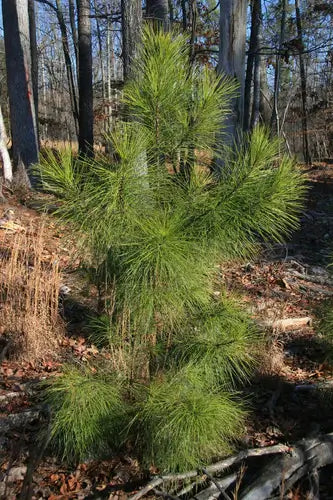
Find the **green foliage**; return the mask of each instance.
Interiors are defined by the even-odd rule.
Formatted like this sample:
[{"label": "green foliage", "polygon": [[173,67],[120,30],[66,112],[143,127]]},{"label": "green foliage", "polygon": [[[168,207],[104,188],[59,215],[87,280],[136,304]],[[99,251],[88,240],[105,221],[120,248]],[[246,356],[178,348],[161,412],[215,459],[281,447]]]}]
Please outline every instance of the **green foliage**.
[{"label": "green foliage", "polygon": [[143,455],[143,460],[146,465],[155,464],[163,470],[180,471],[187,470],[206,463],[214,456],[229,453],[232,440],[238,437],[241,433],[244,413],[240,404],[225,393],[216,393],[206,388],[202,383],[200,373],[196,368],[189,366],[178,373],[165,379],[152,381],[148,389],[146,399],[143,403],[133,424],[137,424],[136,432],[139,437],[139,445]]},{"label": "green foliage", "polygon": [[[259,337],[251,321],[235,305],[224,300],[221,304],[213,302],[213,279],[215,266],[220,260],[250,255],[261,240],[281,241],[296,226],[304,191],[304,181],[293,160],[279,155],[280,146],[264,128],[257,128],[238,149],[223,151],[225,166],[219,176],[210,174],[208,167],[214,157],[222,154],[221,125],[235,91],[234,84],[209,70],[190,65],[186,44],[182,36],[147,30],[136,64],[135,78],[124,89],[124,101],[130,120],[119,124],[110,136],[112,157],[100,156],[75,163],[67,152],[60,162],[51,155],[40,164],[39,171],[45,188],[60,197],[59,215],[76,229],[88,266],[95,269],[96,280],[100,288],[115,298],[111,316],[93,320],[89,327],[94,329],[94,342],[109,347],[111,367],[121,372],[137,411],[131,427],[138,430],[143,459],[148,466],[152,461],[161,469],[174,470],[195,467],[228,450],[231,442],[239,433],[244,412],[238,401],[222,391],[231,390],[249,378],[255,362]],[[66,456],[84,456],[91,450],[99,450],[106,439],[115,442],[118,435],[126,434],[126,406],[119,381],[113,377],[68,369],[49,389],[49,399],[54,411],[52,436]],[[188,175],[180,174],[184,166]]]},{"label": "green foliage", "polygon": [[166,210],[153,212],[150,216],[141,220],[136,220],[136,231],[130,244],[123,250],[119,264],[118,299],[123,297],[124,302],[134,313],[136,317],[140,319],[142,312],[148,329],[156,319],[155,314],[162,318],[164,327],[174,326],[178,321],[182,319],[186,311],[194,311],[200,304],[205,304],[210,300],[211,284],[211,266],[198,244],[187,237],[183,220],[177,213],[173,214]]},{"label": "green foliage", "polygon": [[75,160],[71,149],[67,148],[55,152],[53,149],[44,149],[40,156],[40,164],[34,168],[35,172],[36,173],[41,175],[41,180],[44,190],[64,199],[70,199],[79,192],[79,185],[81,181],[81,176],[78,168],[78,164]]},{"label": "green foliage", "polygon": [[196,366],[202,378],[210,387],[221,386],[225,389],[236,386],[243,381],[247,381],[255,366],[259,348],[263,339],[258,333],[257,329],[246,313],[234,302],[229,299],[211,304],[195,316],[180,330],[179,334],[175,339],[174,356],[182,362],[190,362]]},{"label": "green foliage", "polygon": [[90,318],[86,329],[90,335],[89,336],[93,344],[100,348],[105,347],[112,345],[118,345],[121,343],[121,339],[109,315],[103,313],[103,315],[95,317]]},{"label": "green foliage", "polygon": [[271,139],[267,130],[257,127],[247,141],[244,146],[231,154],[219,182],[214,182],[206,176],[203,188],[198,188],[187,198],[184,209],[191,223],[190,229],[195,231],[196,236],[209,243],[209,247],[215,247],[224,258],[243,257],[254,251],[257,241],[271,239],[281,242],[288,233],[297,227],[297,216],[300,212],[305,191],[304,179],[291,158],[284,157],[279,161],[279,141]]},{"label": "green foliage", "polygon": [[110,438],[113,446],[119,445],[119,432],[127,418],[127,408],[122,398],[122,385],[117,377],[106,374],[94,374],[87,369],[81,369],[68,365],[61,376],[55,378],[52,383],[47,389],[47,401],[51,406],[54,412],[54,416],[52,424],[51,442],[60,454],[68,459],[84,459],[92,451],[101,451]]},{"label": "green foliage", "polygon": [[219,150],[220,140],[220,129],[229,109],[231,99],[235,93],[236,87],[234,82],[218,75],[213,71],[197,66],[191,67],[187,44],[184,36],[161,32],[157,34],[148,27],[144,33],[143,43],[136,60],[135,71],[136,78],[126,85],[124,93],[124,100],[128,107],[128,113],[138,121],[145,130],[148,148],[153,150],[156,158],[162,155],[172,160],[177,152],[185,159],[192,147],[208,152]]}]

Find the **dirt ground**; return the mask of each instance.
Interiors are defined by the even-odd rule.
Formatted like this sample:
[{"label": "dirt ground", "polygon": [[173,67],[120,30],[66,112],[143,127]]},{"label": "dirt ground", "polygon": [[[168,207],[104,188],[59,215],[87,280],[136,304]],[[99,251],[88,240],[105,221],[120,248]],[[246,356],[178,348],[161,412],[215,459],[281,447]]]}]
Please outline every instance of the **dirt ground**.
[{"label": "dirt ground", "polygon": [[[306,207],[302,216],[299,229],[285,245],[265,246],[255,261],[236,263],[220,270],[221,282],[231,292],[241,296],[245,305],[262,326],[267,338],[266,354],[255,378],[244,391],[250,407],[246,433],[238,447],[259,447],[282,443],[293,443],[302,437],[333,431],[333,368],[325,361],[326,346],[320,336],[319,319],[324,314],[323,309],[333,302],[333,278],[327,266],[333,251],[333,165],[318,163],[308,169],[309,189]],[[75,253],[75,245],[51,216],[43,216],[35,208],[38,204],[35,198],[21,196],[20,200],[8,193],[8,203],[0,207],[0,215],[10,207],[14,210],[15,222],[22,227],[39,227],[43,218],[46,246],[43,258],[47,261],[58,258],[64,284],[71,289],[61,303],[67,327],[67,335],[62,343],[60,355],[56,358],[19,362],[9,359],[0,352],[0,499],[40,499],[125,498],[148,481],[147,473],[141,470],[133,452],[102,461],[89,460],[75,467],[68,466],[51,455],[39,439],[39,430],[48,418],[47,411],[40,401],[39,381],[58,373],[64,360],[75,358],[84,361],[100,356],[97,348],[89,344],[82,331],[82,319],[91,305],[91,298],[94,292],[86,283],[78,270],[80,262]],[[333,498],[332,468],[327,467],[321,474],[321,499]],[[284,498],[306,499],[306,484],[301,484]],[[10,244],[10,233],[0,229],[0,248]]]}]

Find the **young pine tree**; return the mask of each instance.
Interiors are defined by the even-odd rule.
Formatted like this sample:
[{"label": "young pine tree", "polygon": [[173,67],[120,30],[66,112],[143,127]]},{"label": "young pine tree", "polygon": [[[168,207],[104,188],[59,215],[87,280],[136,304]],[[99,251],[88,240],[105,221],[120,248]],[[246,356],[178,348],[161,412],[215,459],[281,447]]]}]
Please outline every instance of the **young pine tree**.
[{"label": "young pine tree", "polygon": [[[108,405],[99,404],[95,413],[94,404],[89,404],[89,393],[95,402],[93,375],[85,391],[71,381],[71,370],[49,390],[50,402],[56,393],[52,438],[69,441],[71,450],[82,458],[92,448],[101,448],[100,426],[107,421],[108,441],[117,441],[116,425],[111,425],[121,411],[119,396],[132,406],[122,435],[135,435],[138,451],[146,465],[152,463],[165,470],[179,470],[209,461],[212,457],[226,452],[242,427],[243,409],[231,392],[251,376],[257,353],[258,333],[252,323],[238,307],[226,299],[219,301],[214,298],[213,285],[216,266],[220,261],[251,255],[260,241],[280,241],[295,228],[304,192],[304,181],[292,159],[279,156],[279,142],[271,139],[266,129],[258,128],[238,148],[231,151],[223,147],[221,128],[235,90],[234,82],[216,74],[213,70],[190,64],[186,41],[183,36],[146,29],[132,76],[124,91],[124,108],[128,115],[110,135],[113,157],[96,156],[94,160],[70,161],[66,152],[62,169],[56,168],[50,153],[38,168],[45,188],[60,198],[59,216],[72,224],[83,244],[85,258],[95,270],[95,279],[108,297],[113,292],[112,315],[94,324],[100,342],[105,324],[105,344],[112,352],[113,385],[121,382],[121,388],[109,398],[105,384],[95,377],[101,400],[106,397]],[[224,154],[224,169],[218,177],[211,172],[212,158]],[[88,411],[82,412],[79,425],[67,416],[77,408],[77,396]],[[86,418],[89,433],[82,432]]]}]

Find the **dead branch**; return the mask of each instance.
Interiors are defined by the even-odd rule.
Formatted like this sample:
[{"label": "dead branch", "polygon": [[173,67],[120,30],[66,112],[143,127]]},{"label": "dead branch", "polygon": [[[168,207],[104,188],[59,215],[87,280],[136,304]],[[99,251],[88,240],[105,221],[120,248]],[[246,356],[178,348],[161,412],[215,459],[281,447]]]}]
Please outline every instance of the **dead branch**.
[{"label": "dead branch", "polygon": [[301,279],[302,280],[311,282],[317,284],[329,286],[333,286],[333,280],[325,276],[304,274],[299,272],[295,270],[290,270],[289,273],[297,278]]},{"label": "dead branch", "polygon": [[[289,452],[290,448],[286,445],[281,444],[268,447],[259,448],[244,450],[238,454],[227,458],[209,466],[205,470],[211,475],[222,472],[233,464],[238,463],[249,457],[255,457],[264,455]],[[156,477],[141,490],[130,498],[130,500],[138,500],[153,490],[159,487],[162,483],[169,482],[182,481],[188,479],[192,479],[203,475],[201,470],[193,470],[188,472],[177,474],[172,474]]]},{"label": "dead branch", "polygon": [[222,479],[215,480],[215,484],[210,485],[209,487],[203,490],[195,495],[196,500],[218,500],[221,496],[221,489],[225,490],[232,484],[237,481],[237,475],[238,474],[234,473]]},{"label": "dead branch", "polygon": [[240,500],[265,500],[270,497],[275,490],[279,488],[282,480],[285,481],[285,491],[297,482],[301,477],[333,462],[333,432],[317,438],[301,440],[293,447],[291,453],[278,456],[264,466],[262,470],[257,474],[255,479],[248,485],[240,496]]},{"label": "dead branch", "polygon": [[10,414],[8,416],[0,418],[0,433],[3,434],[14,428],[21,428],[37,420],[41,417],[41,410],[29,410],[20,413]]}]

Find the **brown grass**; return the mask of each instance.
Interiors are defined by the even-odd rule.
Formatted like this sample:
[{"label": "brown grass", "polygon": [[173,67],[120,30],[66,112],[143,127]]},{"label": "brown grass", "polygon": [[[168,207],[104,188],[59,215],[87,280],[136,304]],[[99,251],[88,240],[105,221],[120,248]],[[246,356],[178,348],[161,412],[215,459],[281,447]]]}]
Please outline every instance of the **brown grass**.
[{"label": "brown grass", "polygon": [[0,268],[0,335],[8,341],[10,347],[9,352],[15,359],[27,359],[31,361],[55,354],[64,330],[64,325],[59,315],[58,306],[59,287],[61,280],[57,259],[53,258],[51,262],[45,259],[46,252],[45,248],[43,224],[36,230],[30,229],[24,232],[14,234],[6,233],[2,240]]},{"label": "brown grass", "polygon": [[273,339],[271,342],[267,343],[266,349],[261,353],[261,359],[259,372],[263,375],[279,375],[282,373],[285,366],[283,345],[276,339]]}]

